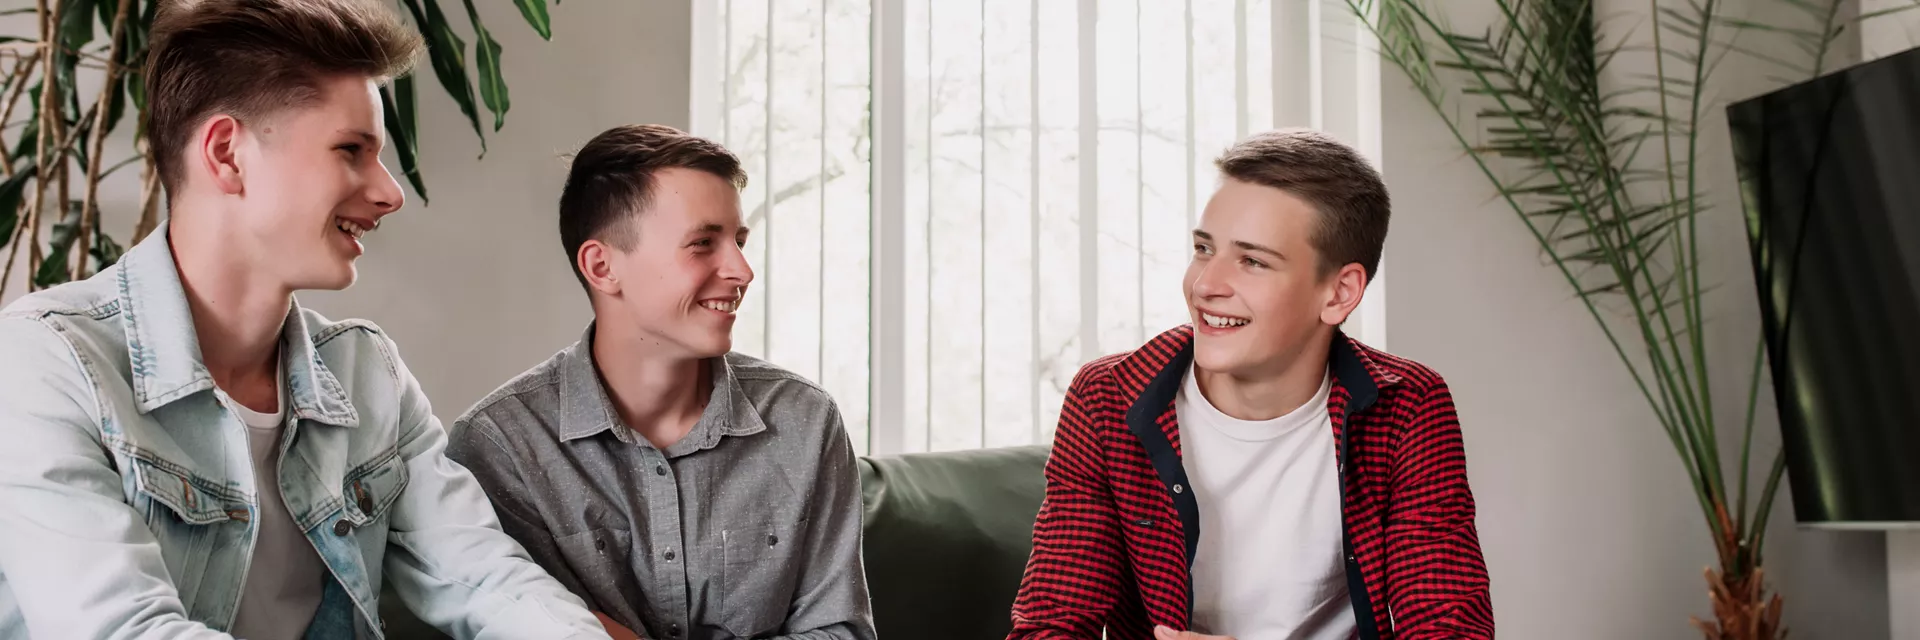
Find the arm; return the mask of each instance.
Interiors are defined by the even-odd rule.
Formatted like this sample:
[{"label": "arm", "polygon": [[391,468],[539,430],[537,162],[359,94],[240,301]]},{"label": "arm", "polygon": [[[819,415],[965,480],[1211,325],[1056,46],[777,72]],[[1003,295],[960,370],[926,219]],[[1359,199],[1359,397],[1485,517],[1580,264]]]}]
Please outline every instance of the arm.
[{"label": "arm", "polygon": [[607,638],[606,632],[581,601],[529,559],[524,549],[503,532],[485,493],[471,473],[446,456],[447,437],[417,382],[384,338],[380,339],[398,379],[401,408],[400,452],[408,467],[410,481],[391,511],[390,548],[385,565],[397,595],[422,621],[459,638]]},{"label": "arm", "polygon": [[[162,558],[161,548],[138,511],[124,501],[123,482],[98,434],[98,406],[81,364],[64,340],[48,327],[31,319],[0,320],[0,442],[0,451],[0,574],[6,577],[28,636],[39,638],[113,638],[162,637],[200,640],[231,639],[188,617]],[[7,613],[0,613],[0,626],[6,626]]]},{"label": "arm", "polygon": [[800,576],[800,584],[783,629],[792,632],[770,640],[872,640],[876,637],[862,558],[862,502],[857,462],[836,405],[829,405],[825,442],[813,495],[808,507],[810,521],[804,557],[809,559]]},{"label": "arm", "polygon": [[500,520],[502,530],[526,549],[535,562],[577,596],[588,593],[564,560],[551,532],[525,487],[519,465],[501,443],[500,428],[483,413],[454,423],[448,434],[447,456],[470,472],[483,490]]},{"label": "arm", "polygon": [[1414,422],[1408,426],[1398,445],[1390,473],[1390,504],[1386,518],[1387,551],[1385,592],[1396,624],[1396,637],[1406,640],[1437,638],[1490,639],[1494,636],[1488,577],[1477,536],[1474,501],[1468,483],[1462,434],[1450,392],[1444,382],[1437,379],[1413,409]]},{"label": "arm", "polygon": [[1072,639],[1098,640],[1109,613],[1118,601],[1122,563],[1122,535],[1107,480],[1105,457],[1095,429],[1095,413],[1105,401],[1097,385],[1088,380],[1095,365],[1087,365],[1077,375],[1068,392],[1045,471],[1045,495],[1034,526],[1032,553],[1012,610],[1013,626],[1008,640]]}]

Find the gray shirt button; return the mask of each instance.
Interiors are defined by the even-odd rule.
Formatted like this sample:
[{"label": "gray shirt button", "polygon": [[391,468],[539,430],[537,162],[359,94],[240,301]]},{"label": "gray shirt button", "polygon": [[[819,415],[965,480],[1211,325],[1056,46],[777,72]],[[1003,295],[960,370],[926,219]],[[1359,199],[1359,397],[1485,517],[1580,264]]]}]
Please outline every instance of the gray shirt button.
[{"label": "gray shirt button", "polygon": [[664,558],[669,561],[675,560],[676,556],[675,552],[672,550],[667,550],[664,554]]},{"label": "gray shirt button", "polygon": [[656,474],[661,476],[665,476],[667,472],[663,464],[659,466],[656,466]]}]

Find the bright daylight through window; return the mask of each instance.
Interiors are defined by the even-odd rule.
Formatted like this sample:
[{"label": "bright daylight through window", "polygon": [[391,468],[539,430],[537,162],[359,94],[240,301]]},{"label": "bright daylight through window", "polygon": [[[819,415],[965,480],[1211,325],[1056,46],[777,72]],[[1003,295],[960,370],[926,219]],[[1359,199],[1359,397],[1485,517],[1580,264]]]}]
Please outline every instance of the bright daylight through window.
[{"label": "bright daylight through window", "polygon": [[[1191,250],[1189,232],[1215,185],[1212,158],[1238,137],[1279,126],[1313,126],[1378,157],[1378,63],[1361,52],[1371,37],[1339,0],[715,0],[695,3],[692,132],[719,140],[742,157],[752,177],[742,204],[754,233],[747,252],[758,274],[736,324],[736,348],[806,375],[834,395],[861,453],[931,451],[1048,443],[1067,386],[1083,362],[1130,347],[1187,319],[1179,284]],[[1378,288],[1353,321],[1364,340],[1379,323]]]}]

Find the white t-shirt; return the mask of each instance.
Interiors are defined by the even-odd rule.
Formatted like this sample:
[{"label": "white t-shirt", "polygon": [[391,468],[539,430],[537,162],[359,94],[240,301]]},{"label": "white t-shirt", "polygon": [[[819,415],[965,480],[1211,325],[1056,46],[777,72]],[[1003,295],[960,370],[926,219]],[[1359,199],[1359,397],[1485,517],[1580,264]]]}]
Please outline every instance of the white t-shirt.
[{"label": "white t-shirt", "polygon": [[284,368],[277,365],[279,394],[275,413],[258,413],[231,399],[227,401],[246,425],[258,492],[258,535],[242,596],[231,631],[236,637],[264,640],[303,638],[323,596],[326,569],[314,547],[290,516],[278,485],[279,445],[284,431],[287,397]]},{"label": "white t-shirt", "polygon": [[1326,377],[1314,398],[1288,414],[1271,420],[1243,421],[1220,412],[1203,396],[1191,366],[1175,403],[1182,445],[1182,462],[1199,507],[1200,537],[1192,569],[1194,601],[1193,631],[1245,640],[1345,640],[1357,632],[1342,561],[1342,519],[1335,445],[1326,409],[1332,381]]}]

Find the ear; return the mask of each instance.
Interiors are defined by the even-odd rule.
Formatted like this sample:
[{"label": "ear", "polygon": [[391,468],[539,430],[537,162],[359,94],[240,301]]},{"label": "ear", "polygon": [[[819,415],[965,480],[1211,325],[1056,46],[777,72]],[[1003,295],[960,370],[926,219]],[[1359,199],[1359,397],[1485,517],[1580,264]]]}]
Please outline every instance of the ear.
[{"label": "ear", "polygon": [[617,250],[598,239],[589,239],[581,246],[576,255],[576,265],[589,287],[603,294],[611,296],[620,294],[622,290],[622,283],[615,272],[613,260]]},{"label": "ear", "polygon": [[1336,327],[1345,322],[1348,317],[1357,307],[1365,290],[1368,279],[1364,268],[1356,263],[1348,263],[1331,275],[1326,283],[1326,301],[1321,311],[1321,321],[1325,324]]},{"label": "ear", "polygon": [[244,129],[240,122],[230,115],[216,114],[204,125],[193,149],[193,160],[202,168],[212,184],[224,194],[239,195],[244,192],[243,175],[239,160],[239,148]]}]

